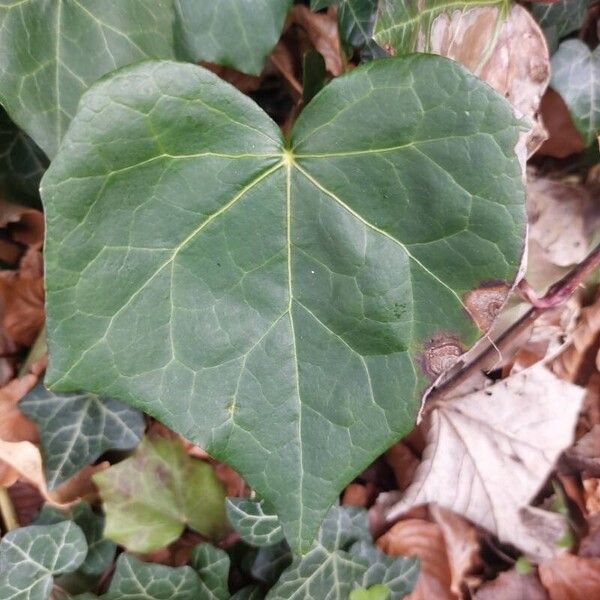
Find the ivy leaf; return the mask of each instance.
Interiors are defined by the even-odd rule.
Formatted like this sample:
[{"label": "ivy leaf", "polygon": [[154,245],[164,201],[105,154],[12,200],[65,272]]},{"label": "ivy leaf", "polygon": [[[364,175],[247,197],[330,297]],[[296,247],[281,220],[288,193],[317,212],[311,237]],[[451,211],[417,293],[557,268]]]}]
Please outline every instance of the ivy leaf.
[{"label": "ivy leaf", "polygon": [[170,2],[151,0],[120,0],[116,2],[89,0],[66,1],[6,0],[0,7],[0,54],[11,58],[0,65],[0,100],[15,123],[28,133],[50,158],[54,157],[83,92],[94,82],[107,73],[119,67],[150,58],[170,58],[173,54],[173,10]]},{"label": "ivy leaf", "polygon": [[367,44],[371,43],[377,8],[378,0],[339,0],[337,19],[338,19],[338,29],[341,42],[347,54],[350,54],[353,48],[360,48]]},{"label": "ivy leaf", "polygon": [[292,562],[292,555],[289,547],[285,540],[273,545],[260,547],[255,556],[254,561],[250,570],[252,576],[257,580],[272,586],[279,578],[283,570],[287,568]]},{"label": "ivy leaf", "polygon": [[190,564],[200,576],[201,586],[203,590],[202,597],[203,600],[229,600],[230,596],[228,587],[228,583],[230,564],[230,559],[226,552],[207,543],[203,543],[196,546],[193,550],[190,559]]},{"label": "ivy leaf", "polygon": [[88,503],[80,502],[72,508],[70,512],[64,514],[49,505],[44,506],[35,520],[34,525],[50,525],[71,520],[80,528],[85,537],[87,545],[87,553],[84,561],[80,566],[78,570],[85,575],[92,576],[97,576],[103,573],[112,564],[116,551],[116,545],[104,537],[104,518],[93,511]]},{"label": "ivy leaf", "polygon": [[259,587],[255,585],[249,585],[240,590],[231,596],[231,600],[262,600],[264,597]]},{"label": "ivy leaf", "polygon": [[53,584],[53,576],[74,571],[81,565],[86,556],[87,547],[83,532],[74,523],[64,522],[46,526],[32,526],[16,529],[6,534],[0,542],[0,597],[4,600],[18,599],[23,600],[45,600],[49,597]]},{"label": "ivy leaf", "polygon": [[245,498],[235,498],[229,497],[226,501],[226,510],[229,521],[244,541],[253,546],[266,546],[275,544],[284,539],[283,530],[277,516],[269,511],[265,512],[265,502],[252,500]]},{"label": "ivy leaf", "polygon": [[443,23],[451,14],[456,19],[456,13],[464,13],[464,18],[470,11],[476,11],[485,7],[497,7],[501,9],[499,16],[507,14],[512,2],[508,0],[464,0],[457,2],[446,0],[425,0],[418,2],[411,0],[380,0],[374,30],[374,39],[381,47],[393,49],[394,53],[404,54],[416,51],[423,52],[430,52],[430,38],[435,30],[436,22]]},{"label": "ivy leaf", "polygon": [[364,530],[363,523],[366,523],[366,510],[354,511],[339,507],[333,507],[324,521],[317,539],[312,549],[306,555],[296,559],[282,574],[279,580],[267,595],[268,600],[326,598],[334,600],[346,600],[353,589],[383,583],[389,588],[391,600],[399,600],[412,591],[418,574],[418,564],[416,559],[392,558],[386,556],[373,546],[369,535],[368,543],[364,538]]},{"label": "ivy leaf", "polygon": [[338,0],[311,0],[310,7],[313,11],[316,11],[324,9],[332,5],[337,4]]},{"label": "ivy leaf", "polygon": [[161,438],[145,438],[131,457],[97,474],[93,478],[99,489],[106,518],[105,536],[134,552],[148,552],[165,546],[179,537],[186,526],[215,539],[224,532],[226,519],[224,506],[225,492],[209,464],[189,457],[182,446],[177,441]]},{"label": "ivy leaf", "polygon": [[556,53],[552,57],[552,75],[550,85],[560,94],[567,105],[574,124],[588,146],[594,142],[600,129],[600,64],[600,47],[591,52],[587,45],[579,40],[574,39],[563,42]]},{"label": "ivy leaf", "polygon": [[286,16],[292,4],[292,0],[258,0],[240,2],[239,0],[220,0],[216,2],[199,2],[195,0],[175,0],[175,7],[177,15],[175,40],[181,57],[194,62],[203,60],[230,67],[252,75],[260,75],[266,59],[281,35]]},{"label": "ivy leaf", "polygon": [[114,400],[87,393],[65,394],[55,394],[40,384],[28,393],[19,403],[20,410],[38,425],[48,487],[52,489],[94,461],[106,451],[111,449],[128,450],[134,448],[139,442],[144,432],[144,421],[141,413]]},{"label": "ivy leaf", "polygon": [[182,600],[205,599],[198,575],[188,566],[174,568],[162,565],[143,562],[127,554],[120,554],[116,564],[116,569],[107,593],[101,596],[102,600],[175,600]]},{"label": "ivy leaf", "polygon": [[390,590],[386,586],[382,585],[376,585],[367,589],[365,588],[361,588],[353,591],[350,595],[349,600],[389,600],[390,596]]},{"label": "ivy leaf", "polygon": [[39,205],[39,185],[42,177],[48,165],[48,161],[45,155],[32,139],[28,136],[12,122],[5,110],[0,107],[0,178],[6,182],[8,188],[21,199],[25,199],[34,205]]},{"label": "ivy leaf", "polygon": [[560,40],[569,34],[580,29],[584,22],[588,8],[589,0],[559,0],[551,4],[536,3],[531,6],[531,12],[536,20],[542,28],[546,37],[550,51],[553,52],[558,48]]},{"label": "ivy leaf", "polygon": [[48,229],[45,250],[50,362],[46,381],[57,391],[86,390],[124,400],[148,412],[238,471],[277,513],[293,551],[308,550],[323,517],[343,486],[412,427],[424,388],[487,329],[519,269],[524,239],[524,200],[519,163],[513,152],[520,126],[507,102],[459,65],[442,57],[418,55],[370,62],[326,86],[302,112],[286,145],[276,124],[249,99],[202,67],[168,62],[148,63],[121,71],[91,88],[42,184]]}]

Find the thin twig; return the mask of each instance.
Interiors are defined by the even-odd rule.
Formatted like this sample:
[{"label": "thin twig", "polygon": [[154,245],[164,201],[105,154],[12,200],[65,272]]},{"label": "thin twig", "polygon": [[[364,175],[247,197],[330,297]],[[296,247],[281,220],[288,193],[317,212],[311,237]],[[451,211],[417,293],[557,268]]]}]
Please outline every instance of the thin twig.
[{"label": "thin twig", "polygon": [[[433,389],[427,397],[427,404],[432,405],[434,400],[441,400],[451,391],[460,385],[476,372],[481,371],[497,356],[498,352],[505,350],[546,311],[566,302],[594,270],[600,267],[600,244],[598,244],[590,254],[583,261],[556,283],[551,286],[546,294],[541,298],[536,298],[533,307],[504,332],[493,345],[490,345],[454,375],[438,387]],[[429,412],[426,405],[423,414]]]}]

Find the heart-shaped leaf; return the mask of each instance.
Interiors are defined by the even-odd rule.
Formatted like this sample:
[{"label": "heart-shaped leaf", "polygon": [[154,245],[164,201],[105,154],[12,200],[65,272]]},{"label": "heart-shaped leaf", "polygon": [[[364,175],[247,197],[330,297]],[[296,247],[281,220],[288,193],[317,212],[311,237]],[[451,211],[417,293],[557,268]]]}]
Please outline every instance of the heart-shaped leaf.
[{"label": "heart-shaped leaf", "polygon": [[135,552],[148,552],[165,546],[179,537],[187,526],[209,537],[219,537],[226,529],[225,504],[225,493],[211,466],[203,461],[191,458],[177,441],[161,438],[145,438],[131,457],[95,475],[93,479],[99,489],[106,517],[105,536]]},{"label": "heart-shaped leaf", "polygon": [[6,534],[0,542],[0,598],[7,600],[15,599],[24,600],[48,600],[52,588],[54,575],[72,572],[80,566],[86,557],[87,547],[83,532],[71,521],[45,526],[31,526],[14,530]]},{"label": "heart-shaped leaf", "polygon": [[123,70],[93,87],[82,99],[80,110],[42,184],[48,229],[45,251],[50,362],[46,381],[58,391],[85,389],[133,403],[236,469],[276,511],[293,550],[308,549],[320,522],[344,485],[412,427],[423,390],[476,339],[490,324],[519,268],[524,236],[524,201],[520,170],[514,151],[520,125],[506,101],[458,65],[441,57],[420,55],[372,62],[330,83],[303,111],[287,144],[276,125],[252,101],[201,67],[167,62],[149,63]]},{"label": "heart-shaped leaf", "polygon": [[256,501],[245,498],[230,498],[226,499],[226,508],[228,519],[244,541],[253,546],[265,546],[275,544],[284,539],[283,530],[277,516],[269,511],[265,511],[264,501]]},{"label": "heart-shaped leaf", "polygon": [[194,61],[203,60],[234,68],[246,73],[257,75],[262,71],[266,58],[280,37],[286,17],[292,3],[292,0],[254,0],[250,1],[228,0],[201,2],[194,0],[175,0],[175,7],[177,15],[175,41],[181,56],[187,60]]},{"label": "heart-shaped leaf", "polygon": [[600,130],[600,49],[590,50],[586,44],[578,39],[564,41],[552,58],[552,71],[551,86],[561,95],[567,106],[576,128],[582,136],[587,146],[594,143]]},{"label": "heart-shaped leaf", "polygon": [[226,552],[207,543],[203,543],[196,546],[193,550],[190,559],[190,563],[194,570],[199,574],[203,591],[202,600],[229,600],[230,596],[228,585],[229,572],[230,566],[230,559]]},{"label": "heart-shaped leaf", "polygon": [[133,448],[139,443],[144,431],[144,417],[137,411],[114,400],[86,393],[68,394],[55,394],[39,384],[19,402],[19,409],[34,421],[39,427],[47,484],[50,489],[65,481],[84,467],[93,462],[104,452],[111,449],[129,450]]},{"label": "heart-shaped leaf", "polygon": [[117,2],[90,0],[7,0],[0,7],[0,54],[9,58],[0,64],[0,101],[14,121],[30,135],[50,158],[54,157],[64,133],[75,112],[81,95],[94,82],[113,69],[149,58],[170,58],[173,54],[173,10],[171,2],[151,0],[121,0]]}]

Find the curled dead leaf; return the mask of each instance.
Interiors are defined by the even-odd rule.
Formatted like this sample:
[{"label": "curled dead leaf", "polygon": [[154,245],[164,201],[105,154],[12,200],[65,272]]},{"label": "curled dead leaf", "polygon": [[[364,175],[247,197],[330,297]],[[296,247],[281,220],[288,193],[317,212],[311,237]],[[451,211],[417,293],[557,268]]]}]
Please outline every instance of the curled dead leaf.
[{"label": "curled dead leaf", "polygon": [[537,573],[520,574],[514,569],[502,573],[495,579],[479,588],[475,596],[475,600],[548,600],[548,596],[538,577]]},{"label": "curled dead leaf", "polygon": [[441,527],[435,523],[420,519],[407,519],[397,523],[386,533],[378,539],[377,544],[382,551],[389,555],[416,556],[420,559],[420,571],[416,586],[406,600],[456,600],[457,596],[450,591],[452,579],[444,537]]},{"label": "curled dead leaf", "polygon": [[551,600],[591,600],[600,597],[600,558],[584,558],[568,554],[564,554],[541,564],[539,570],[541,580],[548,593]]}]

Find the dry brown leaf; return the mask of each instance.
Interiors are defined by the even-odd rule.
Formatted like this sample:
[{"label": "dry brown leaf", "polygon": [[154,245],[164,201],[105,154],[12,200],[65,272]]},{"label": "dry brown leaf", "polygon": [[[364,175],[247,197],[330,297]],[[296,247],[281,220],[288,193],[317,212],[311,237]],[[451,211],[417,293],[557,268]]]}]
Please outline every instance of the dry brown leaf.
[{"label": "dry brown leaf", "polygon": [[39,492],[36,487],[29,483],[24,481],[18,481],[8,489],[8,492],[16,513],[18,522],[21,526],[25,526],[31,523],[38,513],[44,504],[44,499]]},{"label": "dry brown leaf", "polygon": [[464,65],[494,88],[511,102],[518,116],[527,116],[534,124],[534,128],[520,139],[517,151],[524,167],[526,158],[536,150],[546,137],[546,133],[541,123],[536,118],[541,100],[550,79],[549,54],[544,35],[528,11],[521,6],[515,5],[498,29],[500,7],[477,7],[467,11],[457,11],[442,14],[434,20],[428,43],[430,51],[453,59]]},{"label": "dry brown leaf", "polygon": [[600,335],[600,295],[594,304],[582,309],[576,326],[570,337],[571,339],[569,346],[552,364],[552,369],[560,378],[573,382],[577,380],[581,367],[585,363],[587,351],[596,344]]},{"label": "dry brown leaf", "polygon": [[588,478],[583,480],[583,484],[585,505],[587,512],[591,517],[599,513],[600,513],[600,479],[596,478]]},{"label": "dry brown leaf", "polygon": [[404,442],[399,442],[390,448],[385,455],[386,461],[391,468],[394,474],[397,486],[400,491],[404,491],[410,483],[419,464],[419,460],[408,446]]},{"label": "dry brown leaf", "polygon": [[448,510],[436,505],[430,505],[431,516],[441,529],[445,542],[447,555],[451,573],[451,591],[458,596],[461,594],[462,584],[468,576],[483,565],[479,555],[480,545],[479,538],[476,528],[462,517]]},{"label": "dry brown leaf", "polygon": [[92,503],[98,501],[99,495],[96,487],[92,479],[94,475],[109,468],[111,464],[107,461],[102,462],[94,465],[88,465],[69,479],[52,490],[48,495],[47,501],[58,506],[69,506],[82,499]]},{"label": "dry brown leaf", "polygon": [[452,578],[443,533],[439,525],[420,519],[409,519],[398,522],[386,533],[378,539],[377,544],[382,551],[389,555],[416,556],[420,559],[420,572],[416,586],[406,600],[454,600],[458,597],[450,591]]},{"label": "dry brown leaf", "polygon": [[526,575],[520,575],[515,569],[501,573],[497,578],[481,587],[475,595],[475,600],[548,600],[548,596],[536,573],[530,573]]},{"label": "dry brown leaf", "polygon": [[568,554],[564,554],[540,565],[539,570],[541,580],[548,593],[551,600],[594,600],[600,597],[600,559],[592,559],[579,557]]},{"label": "dry brown leaf", "polygon": [[419,504],[436,503],[462,515],[497,535],[501,541],[512,543],[534,558],[550,557],[558,551],[555,541],[565,529],[561,516],[527,506],[550,473],[559,455],[571,442],[577,416],[583,400],[584,389],[560,380],[541,365],[511,376],[484,390],[462,397],[440,402],[432,413],[427,447],[413,481],[401,501],[388,511],[388,521],[393,522],[409,508]]},{"label": "dry brown leaf", "polygon": [[565,451],[562,460],[569,467],[575,471],[585,471],[589,476],[596,477],[600,477],[600,425],[596,424],[591,430],[582,437],[572,446]]},{"label": "dry brown leaf", "polygon": [[18,403],[22,397],[30,391],[36,384],[38,377],[32,374],[29,374],[21,378],[14,379],[5,386],[0,389],[0,439],[11,442],[20,441],[26,441],[37,442],[38,438],[38,433],[35,424],[24,415],[18,408]]},{"label": "dry brown leaf", "polygon": [[2,326],[9,336],[18,344],[29,346],[34,342],[44,323],[44,304],[43,263],[40,251],[34,248],[29,248],[21,260],[19,271],[0,271],[0,309],[2,313]]},{"label": "dry brown leaf", "polygon": [[539,147],[538,154],[559,158],[563,158],[585,150],[585,144],[581,135],[574,126],[567,107],[561,96],[553,90],[549,88],[542,98],[540,105],[541,117],[548,134],[548,139]]},{"label": "dry brown leaf", "polygon": [[364,485],[356,483],[351,483],[344,490],[341,503],[345,505],[362,507],[366,507],[368,504],[370,493],[369,489]]},{"label": "dry brown leaf", "polygon": [[580,541],[578,555],[582,557],[591,558],[600,558],[600,514],[596,514],[588,519],[588,531],[586,536]]},{"label": "dry brown leaf", "polygon": [[327,70],[334,76],[340,75],[344,70],[344,62],[337,29],[337,21],[335,15],[331,10],[326,13],[317,13],[313,12],[307,7],[303,5],[296,5],[292,9],[289,15],[290,22],[303,28],[307,33],[312,44],[319,53],[323,56]]},{"label": "dry brown leaf", "polygon": [[43,241],[44,231],[44,221],[43,214],[38,210],[10,203],[0,200],[0,228],[5,228],[9,229],[10,237],[16,241],[26,245],[40,247]]}]

